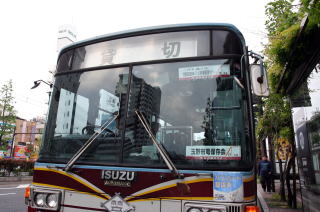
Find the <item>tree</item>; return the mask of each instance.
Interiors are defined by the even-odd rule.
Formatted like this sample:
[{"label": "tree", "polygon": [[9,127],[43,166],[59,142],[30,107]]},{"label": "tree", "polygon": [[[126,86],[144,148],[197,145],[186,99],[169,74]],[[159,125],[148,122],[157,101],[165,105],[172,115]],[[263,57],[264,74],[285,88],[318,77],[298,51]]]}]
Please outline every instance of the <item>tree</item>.
[{"label": "tree", "polygon": [[[263,114],[258,118],[258,122],[256,132],[257,141],[260,142],[266,138],[270,141],[270,149],[272,150],[270,153],[270,158],[273,158],[274,153],[273,150],[275,148],[277,156],[279,148],[278,149],[277,141],[280,139],[286,139],[293,143],[293,132],[287,129],[292,129],[291,109],[289,102],[286,98],[279,94],[271,94],[268,98],[263,101]],[[285,200],[285,190],[284,188],[286,175],[285,174],[287,170],[291,170],[286,168],[282,171],[282,162],[280,158],[279,162],[280,166],[280,194],[283,201]]]},{"label": "tree", "polygon": [[16,117],[16,116],[13,104],[14,102],[14,98],[12,95],[13,90],[12,85],[12,80],[9,80],[8,82],[3,85],[0,89],[0,141],[0,148],[4,150],[7,150],[7,141],[11,139],[14,131],[15,125],[14,125]]},{"label": "tree", "polygon": [[[286,68],[288,61],[292,59],[291,51],[296,41],[297,33],[300,27],[299,23],[304,15],[303,9],[308,3],[305,1],[298,5],[292,5],[294,0],[275,0],[266,4],[266,8],[265,12],[267,19],[265,24],[268,31],[268,44],[267,44],[264,52],[267,57],[268,71],[268,76],[272,92],[276,91],[282,74],[282,70]],[[288,206],[296,208],[295,179],[293,183],[294,185],[293,193],[291,192],[290,183],[290,171],[292,168],[294,173],[295,161],[295,150],[291,111],[289,102],[287,96],[283,96],[279,94],[272,94],[270,98],[265,102],[264,109],[264,115],[259,118],[257,129],[257,136],[258,140],[268,137],[272,140],[272,145],[275,149],[280,168],[280,193],[282,201],[286,199],[284,186],[286,181],[287,188]],[[282,171],[282,163],[284,162],[284,168]]]},{"label": "tree", "polygon": [[293,25],[297,22],[298,18],[298,14],[293,11],[292,9],[299,5],[292,5],[293,0],[275,0],[277,1],[269,2],[266,6],[266,8],[265,13],[267,17],[266,23],[265,24],[269,34],[269,38],[274,36]]}]

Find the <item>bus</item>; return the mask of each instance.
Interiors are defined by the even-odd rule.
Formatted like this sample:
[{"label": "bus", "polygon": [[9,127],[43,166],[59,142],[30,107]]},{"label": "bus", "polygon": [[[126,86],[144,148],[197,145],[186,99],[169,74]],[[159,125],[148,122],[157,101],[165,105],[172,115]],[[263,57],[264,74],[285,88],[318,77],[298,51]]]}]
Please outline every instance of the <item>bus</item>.
[{"label": "bus", "polygon": [[[25,200],[29,211],[65,211],[152,212],[230,212],[258,211],[257,203],[255,169],[255,144],[252,93],[262,96],[267,92],[265,87],[266,77],[262,62],[262,57],[247,49],[243,36],[237,28],[230,24],[208,24],[189,24],[162,26],[139,29],[110,34],[75,43],[62,49],[58,58],[55,76],[44,135],[38,159],[35,164],[32,184],[26,189]],[[249,64],[249,57],[255,58],[254,64]]]}]

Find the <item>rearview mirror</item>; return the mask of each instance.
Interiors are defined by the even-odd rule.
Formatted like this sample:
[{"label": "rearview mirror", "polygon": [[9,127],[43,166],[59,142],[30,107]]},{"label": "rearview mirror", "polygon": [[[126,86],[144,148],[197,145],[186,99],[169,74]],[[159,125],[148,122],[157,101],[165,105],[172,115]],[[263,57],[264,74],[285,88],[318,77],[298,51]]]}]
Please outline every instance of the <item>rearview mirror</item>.
[{"label": "rearview mirror", "polygon": [[265,97],[269,96],[269,88],[267,78],[267,74],[265,69],[263,66],[263,64],[251,64],[250,67],[250,74],[252,86],[253,91],[256,96],[261,96]]}]

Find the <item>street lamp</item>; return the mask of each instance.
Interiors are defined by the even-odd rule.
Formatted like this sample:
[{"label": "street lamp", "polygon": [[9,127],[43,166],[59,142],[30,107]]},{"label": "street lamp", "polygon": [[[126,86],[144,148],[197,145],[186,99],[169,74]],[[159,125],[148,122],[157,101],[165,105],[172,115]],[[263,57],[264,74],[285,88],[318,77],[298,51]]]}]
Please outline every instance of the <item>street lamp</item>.
[{"label": "street lamp", "polygon": [[[34,85],[30,88],[33,89],[34,89],[38,87],[41,83],[42,82],[46,84],[50,87],[51,90],[53,86],[55,88],[56,88],[55,99],[59,99],[60,93],[60,89],[59,91],[58,87],[54,86],[53,83],[49,82],[47,82],[43,80],[39,79],[41,80],[38,80],[34,81]],[[50,101],[51,93],[53,92],[49,91],[48,93],[49,97],[49,101]]]},{"label": "street lamp", "polygon": [[37,88],[41,83],[42,82],[50,86],[51,89],[53,86],[53,84],[51,83],[49,83],[45,81],[41,80],[36,80],[38,81],[34,81],[34,86],[30,88],[32,89]]}]

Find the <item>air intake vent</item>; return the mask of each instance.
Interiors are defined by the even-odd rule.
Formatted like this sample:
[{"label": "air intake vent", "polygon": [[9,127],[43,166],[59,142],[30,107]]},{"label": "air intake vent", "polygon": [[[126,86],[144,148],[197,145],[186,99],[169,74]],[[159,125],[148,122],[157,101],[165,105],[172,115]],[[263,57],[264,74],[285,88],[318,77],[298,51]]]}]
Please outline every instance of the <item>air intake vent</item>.
[{"label": "air intake vent", "polygon": [[241,206],[240,205],[236,206],[232,205],[234,206],[228,206],[228,212],[241,212]]}]

